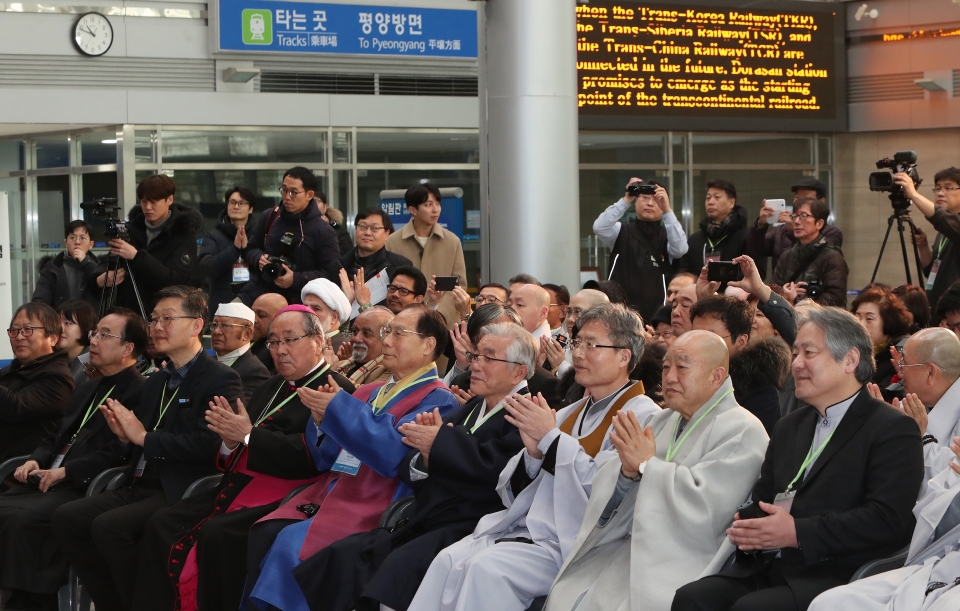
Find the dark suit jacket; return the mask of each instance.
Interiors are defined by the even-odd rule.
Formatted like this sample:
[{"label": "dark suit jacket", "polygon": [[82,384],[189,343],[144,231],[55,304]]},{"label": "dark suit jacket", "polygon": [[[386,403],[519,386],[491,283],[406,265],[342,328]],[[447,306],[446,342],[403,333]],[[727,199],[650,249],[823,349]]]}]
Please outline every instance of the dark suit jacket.
[{"label": "dark suit jacket", "polygon": [[75,386],[74,379],[69,367],[69,358],[65,351],[58,351],[49,355],[43,356],[23,366],[16,360],[0,370],[0,462],[9,458],[31,452],[44,437],[56,433]]},{"label": "dark suit jacket", "polygon": [[[143,388],[143,412],[146,416],[144,424],[148,431],[143,448],[135,447],[127,474],[131,477],[141,456],[145,456],[148,462],[144,477],[158,477],[169,502],[179,500],[188,486],[199,478],[216,473],[216,458],[221,439],[208,429],[204,414],[215,396],[223,396],[233,405],[238,397],[242,397],[243,387],[238,373],[201,350],[196,362],[190,367],[160,425],[158,430],[153,430],[160,415],[161,400],[168,378],[166,372],[162,370],[149,376]],[[171,393],[166,391],[166,399],[170,401]]]},{"label": "dark suit jacket", "polygon": [[[531,395],[535,396],[537,393],[541,393],[549,405],[555,409],[559,409],[563,406],[562,401],[563,398],[560,392],[560,379],[542,367],[538,367],[531,378],[527,382]],[[470,372],[468,371],[457,376],[451,381],[451,385],[455,385],[464,390],[469,390],[470,386]]]},{"label": "dark suit jacket", "polygon": [[[91,403],[96,399],[98,403],[102,403],[106,393],[115,387],[110,396],[141,417],[140,402],[144,380],[134,365],[112,376],[90,380],[79,386],[70,401],[58,432],[45,438],[30,456],[29,460],[35,460],[42,469],[50,468],[55,458],[77,431]],[[64,459],[63,464],[66,474],[65,482],[69,481],[82,491],[101,471],[121,465],[130,453],[130,447],[122,445],[109,428],[102,414],[94,405],[94,411]]]},{"label": "dark suit jacket", "polygon": [[249,404],[251,398],[258,388],[267,380],[272,376],[266,367],[254,353],[251,349],[240,356],[231,367],[239,374],[243,387],[243,400],[245,404]]},{"label": "dark suit jacket", "polygon": [[[919,428],[913,419],[888,405],[872,398],[863,387],[842,419],[829,443],[815,462],[807,477],[794,487],[797,491],[791,510],[795,523],[799,548],[782,549],[781,570],[801,609],[806,609],[812,599],[827,589],[846,583],[859,566],[871,560],[893,554],[909,542],[915,523],[912,510],[923,482],[923,457]],[[799,470],[809,450],[819,416],[813,407],[805,406],[781,418],[775,426],[752,498],[772,504],[777,493],[783,492]],[[722,574],[745,578],[765,570],[774,555],[766,552],[762,556],[738,553],[736,562]],[[758,517],[750,512],[741,512],[741,518]]]}]

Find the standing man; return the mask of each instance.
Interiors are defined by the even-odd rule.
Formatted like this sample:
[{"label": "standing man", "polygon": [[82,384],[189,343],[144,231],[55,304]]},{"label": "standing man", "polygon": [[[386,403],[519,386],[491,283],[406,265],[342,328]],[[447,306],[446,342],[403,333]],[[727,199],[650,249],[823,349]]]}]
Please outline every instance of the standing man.
[{"label": "standing man", "polygon": [[322,190],[317,190],[315,196],[314,200],[321,213],[321,218],[331,226],[335,230],[338,240],[338,246],[341,256],[350,252],[354,246],[349,231],[346,226],[344,216],[341,211],[333,208],[329,205],[327,195]]},{"label": "standing man", "polygon": [[[927,279],[926,287],[929,304],[936,311],[936,304],[940,297],[960,276],[960,252],[956,244],[960,239],[960,169],[953,166],[936,173],[934,187],[935,203],[919,194],[911,178],[905,173],[898,173],[893,180],[903,188],[904,194],[938,231],[932,250],[925,234],[921,230],[916,234],[915,239]],[[937,324],[939,320],[932,320],[931,324]]]},{"label": "standing man", "polygon": [[[281,293],[289,303],[299,303],[301,290],[308,282],[322,276],[325,269],[340,256],[336,233],[329,223],[322,219],[318,208],[313,202],[318,185],[316,177],[310,170],[299,166],[290,169],[284,175],[280,191],[282,204],[262,213],[250,237],[245,259],[250,269],[250,280],[240,293],[241,301],[250,306],[258,296],[267,292]],[[272,264],[269,257],[282,257],[294,265],[275,260]],[[262,275],[269,263],[276,274]]]},{"label": "standing man", "polygon": [[248,402],[254,393],[270,376],[269,371],[250,349],[254,330],[255,312],[241,303],[221,303],[218,308],[213,320],[209,325],[212,347],[216,353],[218,361],[234,369],[240,377],[244,388],[243,399]]},{"label": "standing man", "polygon": [[220,304],[232,301],[250,278],[250,269],[244,258],[254,226],[254,194],[244,187],[234,186],[225,195],[226,208],[221,214],[214,229],[208,232],[201,243],[198,254],[200,272],[207,278],[211,312],[216,312]]},{"label": "standing man", "polygon": [[95,307],[99,307],[99,291],[95,283],[99,261],[96,255],[89,252],[93,245],[92,229],[86,221],[76,219],[66,226],[65,237],[66,249],[54,257],[47,255],[39,261],[40,274],[31,300],[45,303],[56,309],[66,302],[76,300],[83,300]]},{"label": "standing man", "polygon": [[746,210],[736,204],[737,193],[735,185],[725,180],[716,179],[707,183],[707,191],[705,205],[706,216],[699,224],[700,229],[690,236],[688,243],[689,249],[680,262],[680,269],[698,275],[708,261],[729,261],[745,252],[748,233],[747,222],[748,218]]},{"label": "standing man", "polygon": [[[823,232],[830,211],[825,201],[814,199],[801,199],[796,201],[791,216],[796,243],[780,257],[772,276],[771,282],[782,286],[785,296],[792,301],[809,296],[818,304],[846,307],[848,267],[840,249],[831,242]],[[808,292],[815,286],[815,296]]]},{"label": "standing man", "polygon": [[[664,304],[667,286],[673,275],[675,264],[688,251],[687,238],[676,216],[671,209],[669,197],[663,186],[634,177],[630,179],[623,197],[604,211],[593,224],[593,231],[610,250],[611,269],[608,278],[618,283],[626,292],[629,305],[637,309],[645,320],[650,320],[656,309]],[[654,195],[631,195],[630,188],[645,184],[657,187]],[[618,220],[634,205],[636,216],[633,222],[624,224]]]},{"label": "standing man", "polygon": [[216,472],[214,459],[220,440],[207,426],[203,415],[216,397],[223,397],[233,405],[242,394],[242,383],[236,371],[207,355],[200,340],[207,318],[205,294],[201,290],[184,286],[173,286],[160,290],[149,322],[151,335],[158,350],[167,356],[167,366],[149,377],[143,388],[141,403],[142,418],[111,397],[101,409],[110,428],[123,444],[132,447],[125,485],[113,491],[64,504],[53,515],[53,533],[99,611],[126,611],[135,608],[133,597],[143,530],[150,517],[163,506],[179,500],[192,481]]},{"label": "standing man", "polygon": [[197,232],[205,225],[200,212],[174,202],[176,187],[170,176],[155,174],[144,179],[139,183],[136,194],[140,205],[132,208],[128,215],[128,235],[126,239],[115,238],[109,241],[110,254],[122,258],[133,274],[139,299],[122,263],[116,272],[108,271],[109,261],[105,258],[98,267],[97,285],[108,291],[116,284],[116,299],[114,304],[146,315],[154,295],[165,287],[188,284],[194,279],[197,262]]},{"label": "standing man", "polygon": [[340,362],[335,369],[357,386],[378,381],[386,381],[392,376],[383,363],[381,330],[393,320],[394,314],[385,306],[375,306],[358,315],[352,322],[352,332],[350,340],[341,346]]},{"label": "standing man", "polygon": [[[397,232],[388,237],[386,245],[387,249],[407,258],[423,273],[424,277],[441,276],[455,276],[459,277],[461,287],[465,289],[468,284],[462,246],[458,237],[440,226],[438,222],[441,209],[441,195],[438,187],[430,183],[426,183],[410,187],[404,196],[411,218],[407,224]],[[460,321],[451,294],[443,297],[437,310],[446,318],[448,328],[452,328]]]},{"label": "standing man", "polygon": [[715,572],[737,547],[735,561],[728,568],[678,589],[672,611],[726,611],[730,609],[775,609],[805,611],[814,598],[827,589],[847,583],[859,566],[873,559],[891,555],[907,543],[916,521],[912,513],[924,477],[920,430],[909,416],[870,396],[864,386],[874,376],[873,345],[865,328],[849,313],[837,308],[808,308],[794,344],[793,372],[797,398],[809,404],[785,415],[775,429],[748,506],[739,509],[727,534],[731,544],[724,545],[704,574]]},{"label": "standing man", "polygon": [[255,316],[253,342],[250,349],[267,368],[271,375],[275,375],[276,370],[272,355],[266,346],[269,324],[280,310],[288,305],[285,298],[277,293],[264,293],[255,300],[252,307]]},{"label": "standing man", "polygon": [[[394,233],[394,227],[389,216],[381,208],[371,208],[360,211],[357,215],[355,221],[356,239],[357,245],[331,264],[325,271],[325,277],[335,283],[339,283],[348,297],[355,291],[356,286],[372,278],[385,269],[388,277],[392,276],[397,267],[411,265],[411,260],[386,249],[387,238]],[[358,305],[362,307],[368,305],[369,295],[368,293],[355,295]],[[364,296],[367,300],[361,301]]]},{"label": "standing man", "polygon": [[43,438],[56,432],[75,387],[74,378],[69,367],[69,358],[66,352],[57,348],[62,330],[61,318],[53,308],[39,301],[22,304],[15,312],[7,332],[14,357],[13,362],[0,370],[0,461],[31,452]]}]

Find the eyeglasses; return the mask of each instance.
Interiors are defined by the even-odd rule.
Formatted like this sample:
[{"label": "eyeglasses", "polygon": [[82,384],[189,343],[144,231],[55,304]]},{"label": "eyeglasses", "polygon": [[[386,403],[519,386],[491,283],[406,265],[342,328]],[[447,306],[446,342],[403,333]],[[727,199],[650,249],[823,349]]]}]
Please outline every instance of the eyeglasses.
[{"label": "eyeglasses", "polygon": [[802,213],[798,214],[791,214],[790,216],[791,220],[796,221],[798,220],[806,222],[809,219],[813,219],[814,217],[813,215],[806,213]]},{"label": "eyeglasses", "polygon": [[150,327],[160,326],[166,328],[176,319],[195,319],[199,317],[182,315],[183,316],[169,316],[157,317],[153,316],[148,319],[148,323]]},{"label": "eyeglasses", "polygon": [[500,362],[517,365],[522,365],[522,363],[475,353],[470,352],[466,352],[465,355],[469,362],[473,363],[477,363],[481,365],[487,365],[491,361]]},{"label": "eyeglasses", "polygon": [[605,345],[597,344],[595,343],[578,339],[571,339],[569,343],[573,349],[579,349],[581,346],[589,350],[593,350],[599,348],[622,349],[627,349],[627,346]]},{"label": "eyeglasses", "polygon": [[372,233],[377,233],[385,228],[381,225],[371,225],[363,223],[356,225],[356,230],[359,232],[364,232],[369,231]]},{"label": "eyeglasses", "polygon": [[249,328],[251,325],[238,324],[222,322],[212,322],[208,324],[208,328],[211,332],[217,330],[223,329],[225,332],[227,327],[234,327]]},{"label": "eyeglasses", "polygon": [[394,338],[398,339],[402,338],[404,333],[417,335],[420,336],[424,336],[424,334],[398,327],[392,327],[389,325],[380,328],[380,335],[382,339],[385,339],[392,334]]},{"label": "eyeglasses", "polygon": [[79,235],[73,234],[66,237],[68,241],[83,243],[88,241],[91,239],[85,235]]},{"label": "eyeglasses", "polygon": [[126,340],[122,336],[110,334],[105,332],[94,330],[88,331],[88,336],[90,340],[95,340],[99,338],[103,338],[110,337],[118,339],[122,342]]},{"label": "eyeglasses", "polygon": [[913,367],[922,366],[933,365],[942,372],[945,372],[946,370],[938,364],[930,362],[926,363],[905,364],[902,355],[898,362],[898,366],[901,370],[908,367]]},{"label": "eyeglasses", "polygon": [[399,293],[403,298],[415,293],[412,290],[391,284],[387,288],[387,293]]},{"label": "eyeglasses", "polygon": [[294,189],[289,189],[285,187],[280,187],[279,191],[282,197],[290,197],[291,199],[295,198],[301,194],[306,192]]},{"label": "eyeglasses", "polygon": [[304,338],[316,335],[314,334],[306,334],[298,337],[290,338],[286,338],[275,340],[269,340],[264,343],[270,352],[276,351],[281,343],[290,348],[294,345],[294,343]]},{"label": "eyeglasses", "polygon": [[252,205],[248,202],[243,200],[231,200],[227,202],[228,206],[232,207],[236,207],[238,208],[244,206],[244,205],[248,206]]},{"label": "eyeglasses", "polygon": [[7,333],[10,338],[15,338],[22,333],[25,338],[30,338],[33,334],[35,329],[45,329],[41,326],[25,326],[23,327],[12,327],[7,329]]},{"label": "eyeglasses", "polygon": [[504,301],[501,300],[494,296],[488,295],[478,295],[476,298],[476,305],[479,306],[491,303],[495,303],[503,305]]},{"label": "eyeglasses", "polygon": [[945,193],[960,190],[960,187],[946,187],[936,186],[931,189],[935,194],[938,193],[943,192]]},{"label": "eyeglasses", "polygon": [[581,315],[584,310],[580,308],[569,308],[568,306],[567,312],[567,316],[572,315],[578,317]]}]

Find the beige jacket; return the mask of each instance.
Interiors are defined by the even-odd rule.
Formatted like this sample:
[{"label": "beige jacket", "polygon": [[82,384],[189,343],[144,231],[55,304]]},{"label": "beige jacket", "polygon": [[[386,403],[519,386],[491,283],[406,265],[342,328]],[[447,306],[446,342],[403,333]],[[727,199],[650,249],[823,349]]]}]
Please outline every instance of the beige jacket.
[{"label": "beige jacket", "polygon": [[[464,258],[461,242],[456,235],[442,228],[439,223],[435,225],[425,247],[417,240],[412,220],[399,230],[389,236],[386,243],[387,250],[410,259],[412,263],[422,271],[429,283],[432,276],[459,276],[461,288],[467,289],[467,282]],[[437,310],[446,318],[448,328],[453,328],[460,320],[455,308],[452,295],[445,294]]]}]

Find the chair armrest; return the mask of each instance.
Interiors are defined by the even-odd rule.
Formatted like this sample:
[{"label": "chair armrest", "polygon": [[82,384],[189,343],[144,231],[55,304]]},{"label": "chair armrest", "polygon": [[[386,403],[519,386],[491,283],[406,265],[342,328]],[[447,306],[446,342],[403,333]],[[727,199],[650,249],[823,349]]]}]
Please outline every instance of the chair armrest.
[{"label": "chair armrest", "polygon": [[850,583],[886,572],[900,568],[904,566],[909,550],[909,546],[891,557],[877,559],[866,563],[857,570],[850,579]]},{"label": "chair armrest", "polygon": [[24,464],[29,459],[29,455],[24,455],[22,456],[14,457],[7,460],[0,464],[0,482],[1,482],[13,473],[18,468]]},{"label": "chair armrest", "polygon": [[205,491],[216,487],[220,482],[223,474],[214,474],[203,477],[193,482],[186,490],[182,498],[185,499]]}]

